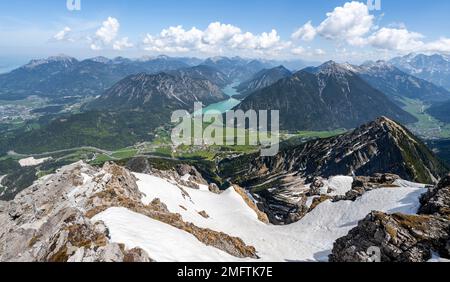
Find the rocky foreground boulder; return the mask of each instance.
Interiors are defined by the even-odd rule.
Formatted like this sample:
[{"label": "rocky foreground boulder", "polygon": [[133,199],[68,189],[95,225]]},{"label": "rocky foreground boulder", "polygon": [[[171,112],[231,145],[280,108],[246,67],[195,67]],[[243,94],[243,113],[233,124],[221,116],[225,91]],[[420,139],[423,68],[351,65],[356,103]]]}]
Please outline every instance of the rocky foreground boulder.
[{"label": "rocky foreground boulder", "polygon": [[[142,201],[143,196],[137,185],[135,176],[125,168],[112,164],[106,164],[101,168],[95,168],[80,162],[60,169],[57,173],[42,178],[32,186],[19,193],[13,201],[0,203],[0,261],[49,262],[152,262],[151,255],[139,248],[127,249],[124,245],[111,242],[108,228],[104,223],[90,220],[96,215],[112,207],[123,207],[191,234],[204,244],[221,250],[239,258],[257,258],[255,247],[246,245],[240,238],[205,228],[183,221],[181,215],[169,212],[165,204],[156,198],[146,206]],[[174,181],[183,179],[174,171],[161,173],[161,177]],[[183,186],[189,182],[193,188],[197,184],[184,177],[183,183],[178,186],[185,193]],[[181,172],[187,171],[192,172],[190,168],[180,168]]]},{"label": "rocky foreground boulder", "polygon": [[332,253],[329,258],[331,262],[365,262],[373,260],[387,262],[425,262],[431,259],[433,255],[443,258],[450,258],[450,174],[422,196],[419,214],[414,216],[401,214],[388,214],[380,212],[372,212],[344,237],[337,240],[334,245]]}]

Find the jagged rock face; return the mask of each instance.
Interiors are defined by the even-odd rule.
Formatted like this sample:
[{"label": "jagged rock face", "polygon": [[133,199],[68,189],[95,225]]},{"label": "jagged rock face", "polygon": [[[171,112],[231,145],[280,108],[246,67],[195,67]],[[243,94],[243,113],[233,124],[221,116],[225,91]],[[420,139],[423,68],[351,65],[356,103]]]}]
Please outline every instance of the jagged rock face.
[{"label": "jagged rock face", "polygon": [[369,177],[365,176],[357,176],[354,178],[354,182],[352,184],[352,189],[369,187],[378,188],[385,186],[389,187],[393,187],[392,186],[396,180],[400,179],[399,175],[385,173],[387,174],[380,174],[378,173],[373,176]]},{"label": "jagged rock face", "polygon": [[[91,220],[95,215],[112,207],[122,207],[149,217],[190,233],[203,243],[220,249],[237,257],[256,257],[255,247],[248,246],[239,238],[230,236],[224,233],[198,227],[191,223],[184,222],[180,215],[169,212],[166,205],[158,199],[154,199],[150,204],[144,205],[141,200],[143,196],[138,187],[134,175],[125,168],[112,164],[105,164],[103,168],[94,168],[81,162],[63,168],[55,174],[42,178],[31,187],[22,191],[12,202],[0,202],[0,261],[118,261],[151,261],[151,255],[138,248],[128,249],[123,245],[110,242],[108,228],[101,222]],[[175,181],[182,177],[174,171],[166,173],[162,172],[160,176]],[[191,181],[187,179],[178,187],[185,193],[182,186]],[[191,171],[193,169],[179,168]]]},{"label": "jagged rock face", "polygon": [[144,173],[146,174],[151,172],[152,171],[152,167],[149,162],[147,158],[141,157],[136,157],[134,158],[133,158],[127,162],[126,167],[130,170],[134,172],[140,173]]},{"label": "jagged rock face", "polygon": [[358,176],[354,177],[354,180],[352,184],[352,189],[343,196],[334,197],[334,201],[343,200],[349,200],[354,201],[365,193],[374,189],[389,187],[399,187],[394,183],[401,178],[397,175],[393,174],[380,174],[378,173],[373,176],[369,177],[363,176]]},{"label": "jagged rock face", "polygon": [[414,216],[401,214],[395,214],[391,215],[379,212],[373,212],[360,222],[357,227],[350,231],[348,235],[339,239],[335,242],[330,261],[339,262],[362,262],[370,260],[372,255],[368,251],[369,248],[374,247],[379,248],[381,261],[390,262],[422,262],[427,261],[432,258],[432,253],[436,253],[443,258],[450,258],[450,202],[448,197],[450,189],[449,175],[435,187],[431,188],[421,199],[421,206],[419,210],[419,215]]},{"label": "jagged rock face", "polygon": [[[353,181],[348,191],[343,194],[336,194],[331,186],[324,184],[329,181],[319,177],[314,177],[309,185],[297,185],[292,187],[273,190],[269,189],[264,191],[258,192],[255,196],[259,202],[259,206],[268,216],[272,224],[288,224],[296,222],[302,219],[305,215],[313,210],[322,203],[329,200],[333,202],[346,201],[354,201],[358,199],[366,193],[375,189],[390,188],[397,188],[401,187],[396,181],[402,181],[399,176],[392,174],[376,174],[370,177],[362,176],[353,177]],[[311,204],[307,205],[307,198],[312,198]]]},{"label": "jagged rock face", "polygon": [[386,262],[423,262],[431,259],[432,251],[438,252],[442,257],[448,257],[449,255],[446,245],[449,238],[450,219],[446,218],[442,218],[434,216],[415,216],[399,214],[388,215],[380,212],[371,212],[364,220],[359,223],[357,228],[351,230],[347,236],[337,240],[334,246],[330,261],[335,262],[365,262],[369,261],[371,254],[367,251],[372,247],[380,247],[381,261]]},{"label": "jagged rock face", "polygon": [[434,183],[447,173],[447,169],[422,142],[402,126],[391,120],[383,117],[362,126],[354,131],[338,136],[326,139],[319,139],[296,146],[290,146],[281,149],[275,157],[261,157],[256,154],[223,160],[219,165],[219,173],[225,178],[244,187],[251,188],[258,191],[270,188],[279,188],[293,186],[302,179],[307,178],[311,179],[315,176],[328,177],[335,175],[353,175],[357,176],[370,175],[377,173],[390,173],[398,175],[403,179],[423,183]]},{"label": "jagged rock face", "polygon": [[[84,214],[85,201],[81,195],[85,195],[101,187],[90,186],[78,191],[82,194],[78,195],[73,192],[78,190],[84,183],[83,175],[93,175],[97,173],[94,169],[77,163],[62,169],[59,173],[40,180],[36,184],[17,195],[15,200],[3,204],[0,213],[0,261],[119,261],[129,252],[123,248],[109,242],[107,228],[101,223],[92,223]],[[142,261],[150,261],[149,256],[142,251],[141,256]]]},{"label": "jagged rock face", "polygon": [[450,216],[450,175],[448,175],[442,179],[438,185],[428,191],[421,199],[422,205],[419,212],[423,214],[439,214],[443,216]]}]

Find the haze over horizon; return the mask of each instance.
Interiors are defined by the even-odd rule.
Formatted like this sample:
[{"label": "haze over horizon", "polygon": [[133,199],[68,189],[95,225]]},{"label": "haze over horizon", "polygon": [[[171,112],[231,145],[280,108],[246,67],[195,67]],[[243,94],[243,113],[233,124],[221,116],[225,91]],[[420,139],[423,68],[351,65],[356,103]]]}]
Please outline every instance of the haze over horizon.
[{"label": "haze over horizon", "polygon": [[[81,10],[70,11],[66,6],[66,0],[32,2],[21,0],[12,3],[0,3],[0,72],[25,63],[31,59],[42,58],[63,53],[80,59],[98,56],[115,57],[120,56],[132,58],[161,55],[191,57],[235,56],[270,59],[297,59],[322,62],[329,60],[341,62],[359,63],[369,60],[388,59],[413,52],[449,54],[450,50],[450,36],[447,29],[448,18],[445,12],[450,5],[447,1],[434,1],[424,5],[418,1],[381,1],[381,9],[370,7],[368,1],[248,1],[240,3],[238,10],[228,1],[216,0],[213,6],[210,1],[199,0],[186,2],[166,1],[147,1],[139,5],[127,6],[125,1],[81,1]],[[421,11],[420,19],[415,18],[412,14],[419,6]]]}]

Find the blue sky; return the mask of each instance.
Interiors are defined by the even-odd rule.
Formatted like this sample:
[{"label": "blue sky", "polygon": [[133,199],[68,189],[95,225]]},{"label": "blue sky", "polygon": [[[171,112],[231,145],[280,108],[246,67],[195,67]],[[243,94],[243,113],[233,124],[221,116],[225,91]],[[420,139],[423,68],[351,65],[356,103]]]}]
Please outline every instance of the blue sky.
[{"label": "blue sky", "polygon": [[[340,61],[360,62],[369,59],[386,58],[411,52],[449,52],[450,0],[381,0],[381,11],[368,10],[366,1],[316,0],[312,1],[292,0],[140,0],[81,0],[81,11],[68,11],[65,0],[42,0],[38,1],[20,0],[10,1],[0,0],[0,66],[14,62],[63,53],[81,58],[102,55],[136,57],[146,55],[152,56],[163,53],[175,56],[192,56],[237,55],[249,57],[278,58],[299,58],[307,60],[321,60],[334,59]],[[164,34],[160,33],[165,29],[170,31]]]}]

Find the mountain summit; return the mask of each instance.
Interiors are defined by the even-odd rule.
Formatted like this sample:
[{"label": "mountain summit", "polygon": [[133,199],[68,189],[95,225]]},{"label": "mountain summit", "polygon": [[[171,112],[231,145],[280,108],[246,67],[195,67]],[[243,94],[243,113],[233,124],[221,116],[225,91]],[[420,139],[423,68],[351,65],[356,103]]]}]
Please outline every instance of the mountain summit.
[{"label": "mountain summit", "polygon": [[[261,189],[263,187],[279,187],[288,186],[302,178],[311,178],[315,176],[328,177],[335,175],[371,175],[375,173],[394,173],[407,180],[423,183],[436,183],[447,171],[447,167],[435,157],[433,153],[416,137],[403,126],[386,117],[380,117],[374,121],[366,124],[351,132],[331,138],[315,140],[296,146],[288,146],[283,149],[273,158],[260,157],[256,156],[226,160],[222,162],[220,167],[224,177],[233,179],[243,186]],[[239,171],[239,176],[234,174]]]},{"label": "mountain summit", "polygon": [[290,76],[293,74],[283,66],[279,66],[271,69],[265,69],[261,71],[254,75],[251,79],[246,81],[242,83],[235,89],[242,94],[235,96],[239,98],[244,98],[246,97],[255,91],[269,86],[282,79]]},{"label": "mountain summit", "polygon": [[404,123],[415,122],[416,118],[401,109],[391,101],[382,93],[375,89],[357,75],[349,64],[342,65],[331,61],[316,68],[309,68],[298,72],[288,78],[283,79],[268,87],[258,90],[246,98],[237,108],[244,110],[280,110],[280,129],[285,130],[327,130],[341,128],[355,128],[380,116],[386,116]]}]

